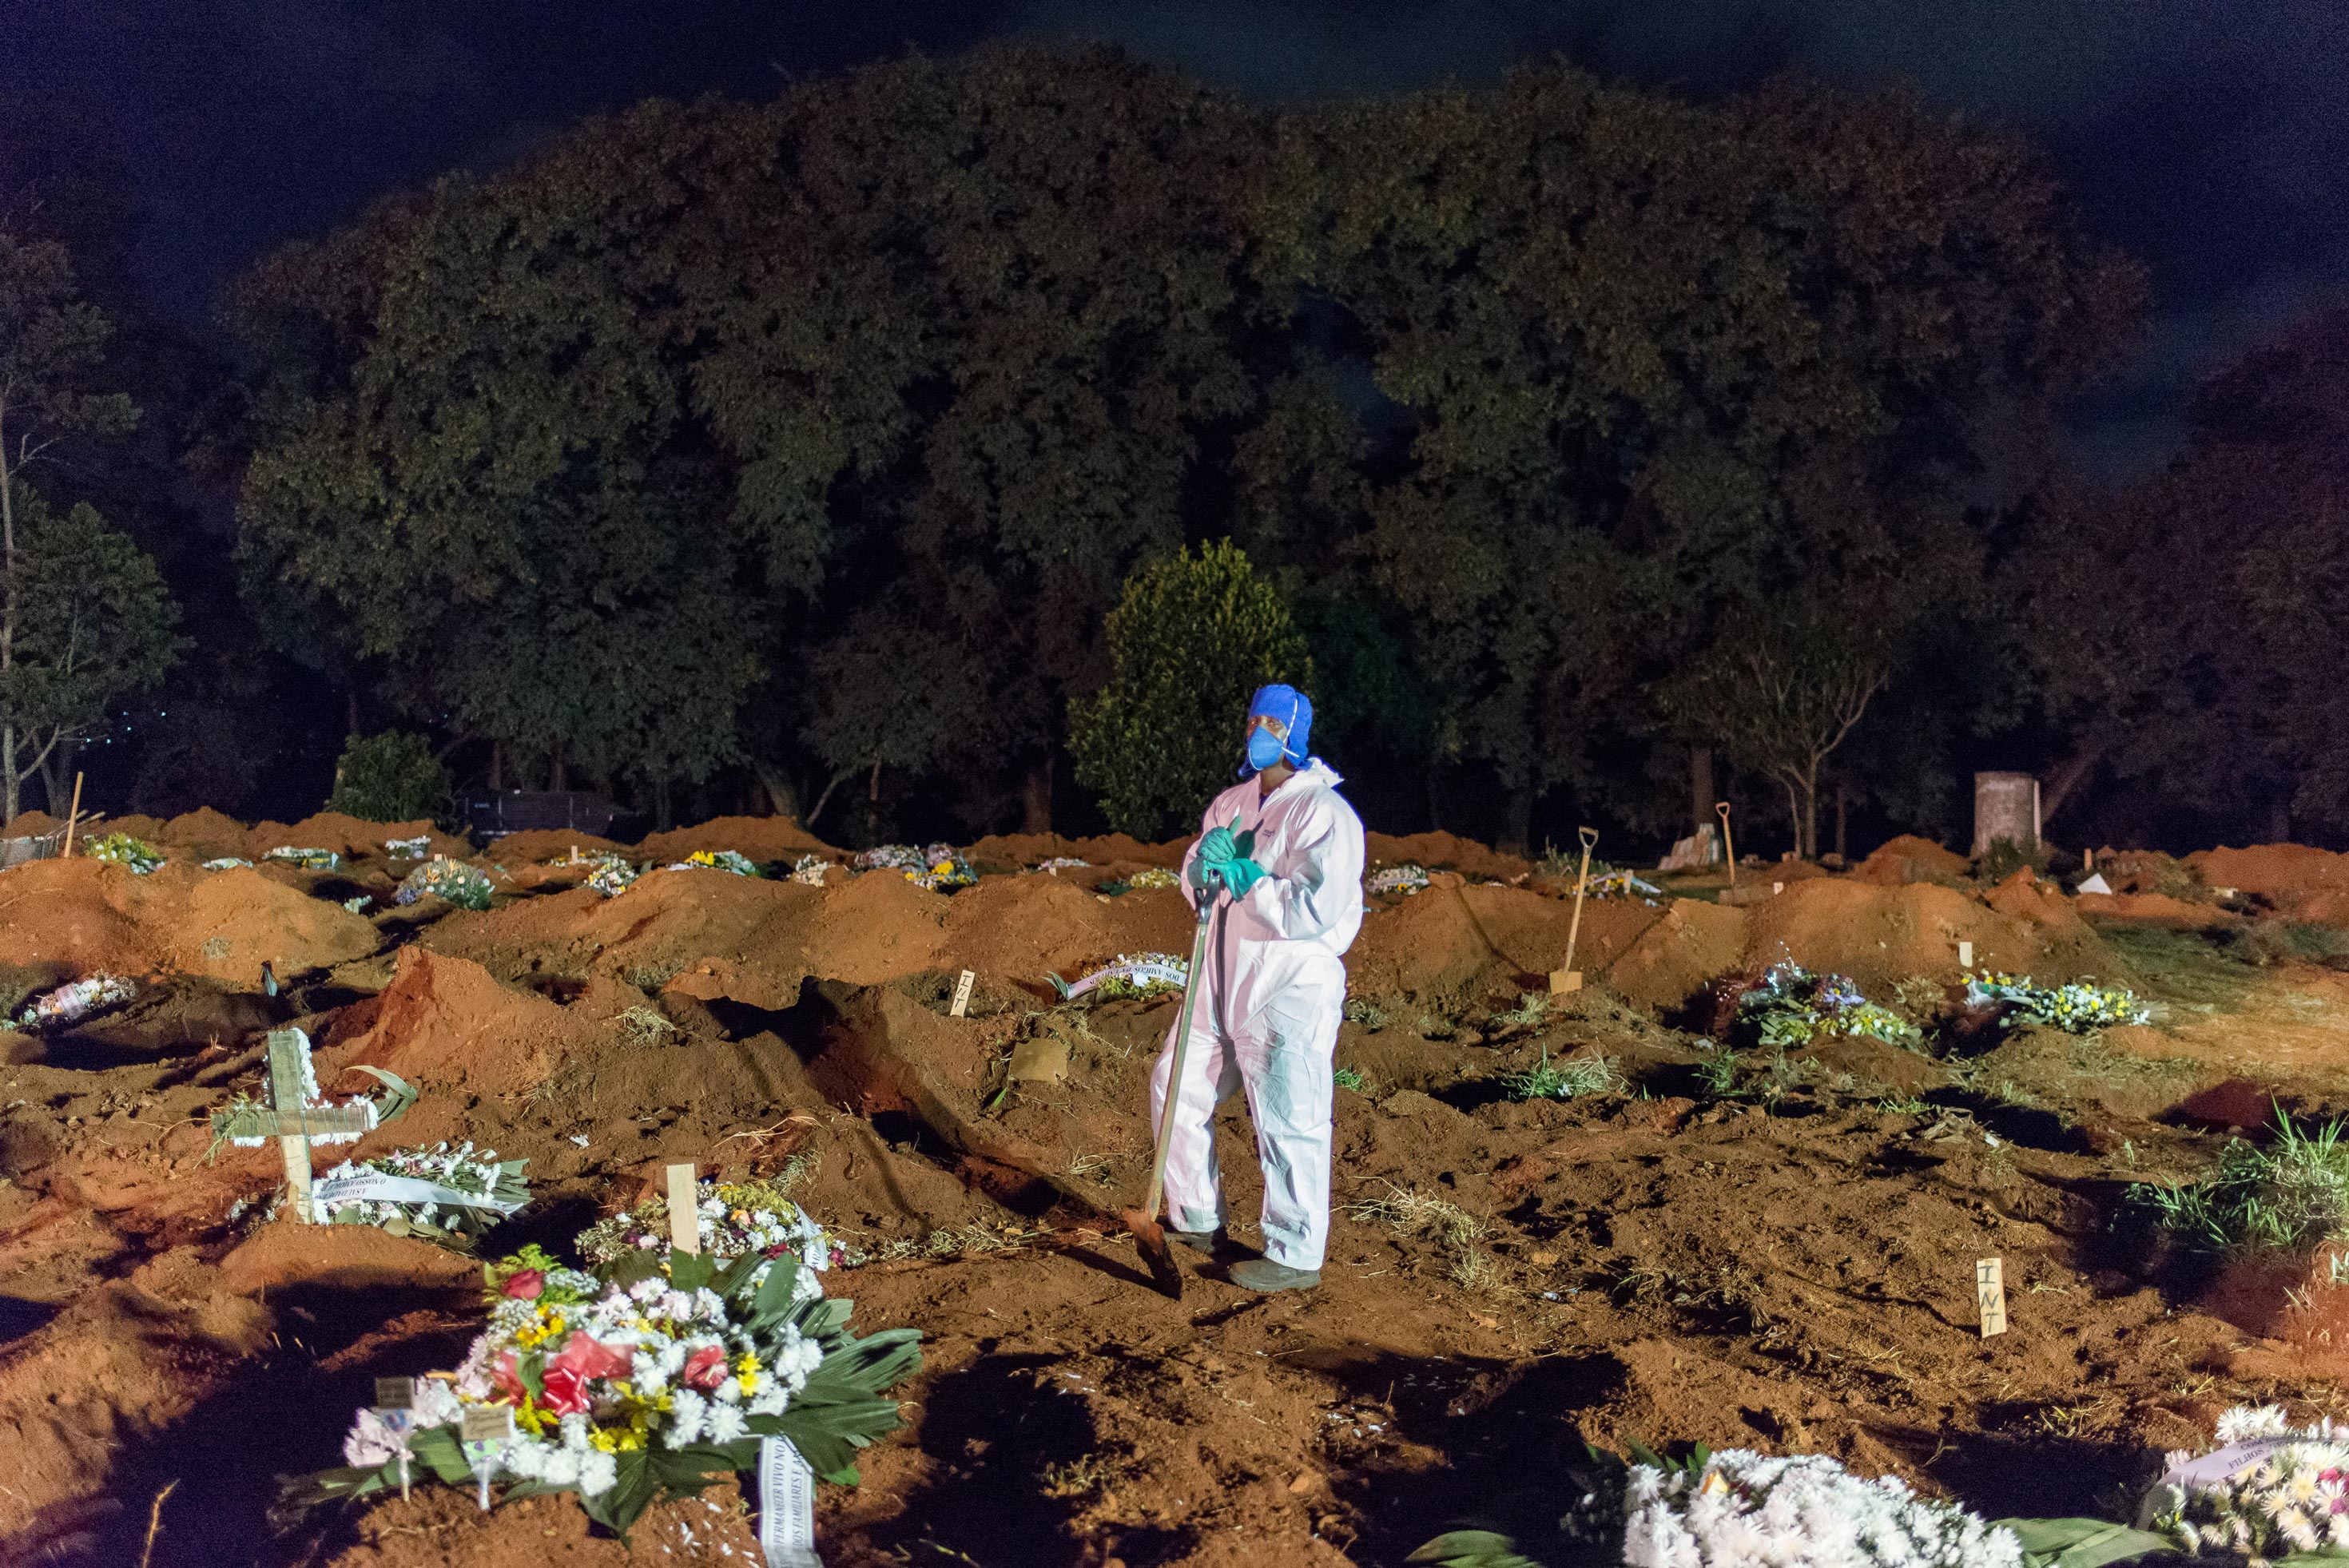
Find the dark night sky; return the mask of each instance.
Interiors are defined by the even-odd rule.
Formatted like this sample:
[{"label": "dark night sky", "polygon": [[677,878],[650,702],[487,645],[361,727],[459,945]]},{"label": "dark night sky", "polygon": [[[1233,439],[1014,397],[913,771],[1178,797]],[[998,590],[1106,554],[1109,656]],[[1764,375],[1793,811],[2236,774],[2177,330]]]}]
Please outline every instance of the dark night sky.
[{"label": "dark night sky", "polygon": [[1912,85],[1934,103],[2025,129],[2051,150],[2099,230],[2149,264],[2156,292],[2153,330],[2126,383],[2100,403],[2085,429],[2085,454],[2103,469],[2138,465],[2164,451],[2184,383],[2302,312],[2349,297],[2349,11],[2339,0],[1185,0],[1104,5],[1062,0],[837,5],[562,0],[361,4],[355,0],[18,0],[0,34],[0,91],[51,96],[117,132],[144,215],[140,264],[170,308],[198,320],[222,278],[279,240],[331,226],[379,193],[454,166],[493,167],[584,114],[652,94],[767,96],[782,73],[822,72],[913,47],[949,55],[983,38],[1101,39],[1266,100],[1402,90],[1446,78],[1489,82],[1514,61],[1559,53],[1604,76],[1709,95],[1788,67],[1851,87]]}]

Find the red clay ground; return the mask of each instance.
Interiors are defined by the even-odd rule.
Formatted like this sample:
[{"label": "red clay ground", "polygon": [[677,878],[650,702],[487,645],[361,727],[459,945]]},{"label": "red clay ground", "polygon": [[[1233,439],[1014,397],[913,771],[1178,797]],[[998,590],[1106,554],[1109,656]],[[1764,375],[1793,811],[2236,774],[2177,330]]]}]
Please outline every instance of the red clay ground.
[{"label": "red clay ground", "polygon": [[[1172,1003],[1056,1006],[1045,975],[1186,942],[1187,913],[1171,891],[1101,894],[1094,883],[1180,851],[1128,841],[997,839],[969,848],[981,882],[949,898],[883,873],[807,885],[660,872],[611,901],[537,863],[568,844],[506,842],[479,862],[506,870],[491,911],[388,910],[387,829],[329,819],[251,830],[202,812],[152,828],[175,860],[149,879],[79,860],[0,873],[0,1001],[104,966],[146,978],[139,1002],[75,1030],[0,1042],[0,1562],[135,1563],[164,1487],[153,1563],[526,1564],[744,1561],[755,1540],[732,1484],[647,1515],[630,1555],[559,1497],[481,1513],[441,1491],[269,1534],[274,1474],[326,1467],[372,1377],[450,1366],[479,1322],[467,1259],[357,1227],[231,1226],[229,1206],[274,1189],[274,1150],[207,1151],[203,1113],[258,1079],[264,1032],[300,1022],[330,1087],[366,1088],[354,1064],[386,1066],[424,1089],[417,1109],[360,1149],[463,1138],[530,1161],[534,1208],[496,1242],[561,1243],[670,1161],[798,1172],[802,1202],[876,1260],[833,1278],[866,1327],[913,1324],[928,1338],[905,1429],[871,1451],[861,1489],[824,1489],[818,1532],[832,1563],[1394,1563],[1445,1523],[1544,1479],[1582,1440],[1733,1443],[1833,1454],[2002,1513],[2087,1511],[2236,1399],[2287,1398],[2337,1413],[2349,1305],[2308,1259],[2197,1282],[2111,1225],[2128,1182],[2201,1170],[2231,1126],[2349,1106],[2349,984],[2282,925],[2327,914],[2349,860],[2290,847],[2194,858],[2206,883],[2240,890],[2224,910],[2172,863],[2101,903],[2024,879],[1980,892],[1912,841],[1841,878],[1748,867],[1734,906],[1713,897],[1722,876],[1671,879],[1694,897],[1590,903],[1576,954],[1589,988],[1540,1015],[1518,1004],[1565,960],[1569,906],[1523,863],[1454,840],[1378,841],[1378,855],[1465,872],[1371,904],[1338,1057],[1365,1078],[1338,1103],[1338,1215],[1324,1286],[1309,1296],[1250,1297],[1204,1266],[1179,1304],[1152,1293],[1100,1209],[1131,1202],[1145,1173],[1144,1077]],[[1720,982],[1791,955],[1922,1017],[1954,1008],[1961,940],[1996,967],[2133,984],[2159,1006],[2155,1022],[2088,1040],[2025,1030],[1940,1056],[1845,1041],[1712,1099],[1698,1071]],[[1520,1105],[1500,1085],[1546,1051],[1609,1056],[1633,1092]],[[741,820],[670,835],[655,852],[832,853],[788,824]],[[194,870],[193,860],[286,842],[357,856],[337,872]],[[2014,1331],[1985,1343],[1972,1330],[1972,1263],[2004,1258]],[[1252,1216],[1259,1191],[1245,1116],[1231,1107],[1222,1128],[1237,1212]],[[1042,1040],[1066,1053],[1062,1076],[1006,1084],[1012,1048]],[[1401,1195],[1445,1203],[1458,1220],[1413,1228]],[[971,1017],[945,1016],[953,975],[978,973]],[[1055,877],[1019,871],[1053,854],[1095,862]],[[261,995],[264,957],[287,985]]]}]

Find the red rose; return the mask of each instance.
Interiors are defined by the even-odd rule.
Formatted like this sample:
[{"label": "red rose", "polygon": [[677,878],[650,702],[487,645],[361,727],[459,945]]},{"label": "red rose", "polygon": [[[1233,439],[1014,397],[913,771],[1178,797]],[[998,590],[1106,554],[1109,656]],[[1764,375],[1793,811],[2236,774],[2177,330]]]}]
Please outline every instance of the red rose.
[{"label": "red rose", "polygon": [[711,1346],[697,1350],[688,1360],[680,1375],[680,1381],[688,1387],[701,1391],[713,1390],[725,1381],[727,1371],[725,1352],[721,1346]]},{"label": "red rose", "polygon": [[511,1299],[534,1300],[541,1296],[544,1288],[544,1272],[537,1269],[526,1269],[515,1273],[503,1284],[502,1294]]}]

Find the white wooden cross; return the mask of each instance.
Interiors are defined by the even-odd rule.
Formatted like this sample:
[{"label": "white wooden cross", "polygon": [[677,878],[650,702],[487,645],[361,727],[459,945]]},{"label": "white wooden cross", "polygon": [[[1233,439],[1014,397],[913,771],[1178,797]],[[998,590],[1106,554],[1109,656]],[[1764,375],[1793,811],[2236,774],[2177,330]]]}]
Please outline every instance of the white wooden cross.
[{"label": "white wooden cross", "polygon": [[310,1103],[308,1096],[310,1040],[301,1029],[273,1030],[266,1041],[271,1104],[267,1109],[248,1106],[212,1112],[212,1126],[215,1135],[243,1144],[256,1144],[265,1136],[275,1135],[280,1145],[288,1189],[298,1219],[316,1223],[312,1202],[311,1140],[336,1143],[354,1140],[378,1124],[378,1108],[368,1099],[340,1107]]}]

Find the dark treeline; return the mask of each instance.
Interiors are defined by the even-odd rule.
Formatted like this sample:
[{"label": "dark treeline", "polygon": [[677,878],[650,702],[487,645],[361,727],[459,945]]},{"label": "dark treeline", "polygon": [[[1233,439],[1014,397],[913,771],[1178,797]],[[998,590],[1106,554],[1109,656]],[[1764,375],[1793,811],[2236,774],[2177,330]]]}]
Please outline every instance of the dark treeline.
[{"label": "dark treeline", "polygon": [[[118,808],[256,810],[297,778],[317,799],[344,731],[420,729],[472,780],[603,789],[665,818],[773,804],[841,840],[1099,824],[1066,761],[1070,710],[1106,678],[1102,624],[1129,577],[1188,545],[1231,538],[1291,606],[1325,710],[1316,739],[1378,827],[1440,827],[1533,848],[1586,820],[1647,845],[1682,834],[1717,792],[1742,803],[1754,848],[1827,850],[1895,828],[1963,834],[1974,768],[2041,770],[2059,841],[2200,841],[2349,829],[2341,483],[2347,325],[2321,321],[2207,387],[2176,471],[2122,496],[2089,494],[2061,469],[2064,410],[2132,343],[2137,273],[2085,236],[2033,149],[1907,104],[1791,87],[1708,106],[1609,88],[1561,66],[1495,88],[1266,112],[1108,53],[987,52],[795,85],[766,106],[656,104],[589,124],[496,178],[453,176],[263,263],[223,302],[239,357],[202,386],[113,383],[169,415],[186,485],[234,500],[234,592],[218,549],[158,548],[189,623],[169,695],[109,763]],[[69,503],[121,438],[88,435],[80,465],[26,479]]]}]

